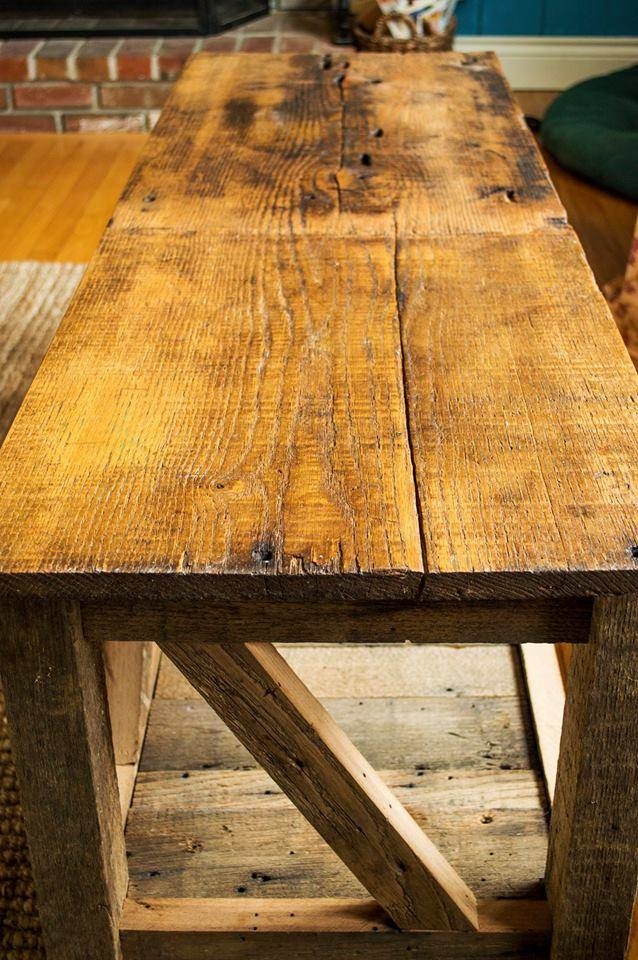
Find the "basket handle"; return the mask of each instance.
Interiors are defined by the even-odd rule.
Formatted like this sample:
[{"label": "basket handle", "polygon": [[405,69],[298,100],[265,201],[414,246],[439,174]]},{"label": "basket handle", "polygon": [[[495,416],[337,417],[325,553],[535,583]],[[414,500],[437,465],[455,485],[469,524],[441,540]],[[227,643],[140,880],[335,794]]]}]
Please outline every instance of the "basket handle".
[{"label": "basket handle", "polygon": [[[395,12],[380,16],[376,23],[373,35],[375,39],[380,39],[386,33],[391,32],[385,29],[389,22],[396,21],[405,23],[408,27],[411,34],[411,38],[417,37],[417,31],[415,23],[408,15],[400,12]],[[430,33],[432,29],[424,18],[424,31]]]}]

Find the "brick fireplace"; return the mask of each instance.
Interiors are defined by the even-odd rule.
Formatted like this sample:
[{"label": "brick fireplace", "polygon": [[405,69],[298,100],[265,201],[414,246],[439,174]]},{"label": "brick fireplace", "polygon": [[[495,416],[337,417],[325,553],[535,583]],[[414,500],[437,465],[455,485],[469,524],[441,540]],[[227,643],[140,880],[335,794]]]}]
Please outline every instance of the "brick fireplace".
[{"label": "brick fireplace", "polygon": [[13,38],[0,41],[0,132],[47,132],[146,131],[153,127],[173,82],[192,53],[203,49],[216,53],[233,51],[262,52],[343,52],[343,47],[333,48],[330,41],[334,26],[332,16],[323,10],[311,11],[288,10],[275,12],[218,36],[130,36],[108,37]]}]

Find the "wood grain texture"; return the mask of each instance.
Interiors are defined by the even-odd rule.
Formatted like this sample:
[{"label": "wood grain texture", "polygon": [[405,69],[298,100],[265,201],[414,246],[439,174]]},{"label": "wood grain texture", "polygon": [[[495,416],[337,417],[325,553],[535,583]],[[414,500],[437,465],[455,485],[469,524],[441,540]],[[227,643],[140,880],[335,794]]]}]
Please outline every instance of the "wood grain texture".
[{"label": "wood grain texture", "polygon": [[[405,300],[402,318],[409,419],[428,570],[424,599],[440,578],[469,599],[492,581],[493,590],[516,581],[523,593],[543,580],[543,571],[560,571],[584,582],[583,570],[597,571],[612,584],[617,574],[637,567],[631,551],[638,534],[637,459],[631,451],[638,435],[635,371],[588,271],[579,244],[567,230],[533,237],[465,237],[450,241],[408,241],[399,249],[399,281]],[[482,571],[483,575],[473,579],[467,571]],[[555,577],[545,577],[549,591]]]},{"label": "wood grain texture", "polygon": [[0,667],[20,792],[38,898],[38,906],[47,956],[51,960],[116,960],[120,957],[118,931],[120,912],[128,881],[100,649],[83,638],[78,608],[74,605],[32,601],[27,605],[18,601],[2,603],[2,641],[0,645]]},{"label": "wood grain texture", "polygon": [[[515,698],[522,688],[523,680],[520,674],[520,664],[515,651],[503,646],[447,646],[443,648],[427,645],[342,645],[336,652],[333,646],[304,646],[280,645],[279,651],[302,681],[320,698],[387,698],[458,697]],[[161,663],[155,697],[159,700],[202,700],[198,693],[169,659],[164,656]]]},{"label": "wood grain texture", "polygon": [[541,644],[523,644],[520,649],[523,669],[542,767],[550,805],[554,801],[565,700],[565,691],[562,673],[556,646]]},{"label": "wood grain texture", "polygon": [[270,643],[248,643],[243,645],[195,644],[161,641],[160,648],[170,657],[272,777],[401,929],[476,929],[476,902],[473,894],[327,712]]},{"label": "wood grain texture", "polygon": [[590,642],[572,652],[554,806],[552,813],[547,877],[553,915],[552,960],[576,960],[586,955],[594,960],[623,960],[628,945],[633,907],[638,881],[638,652],[638,597],[602,598],[595,603]]},{"label": "wood grain texture", "polygon": [[597,296],[538,153],[492,56],[452,54],[422,58],[364,55],[345,68],[322,69],[320,58],[305,55],[196,57],[175,89],[95,260],[19,415],[0,461],[0,583],[7,590],[87,598],[135,596],[234,599],[449,599],[612,593],[631,590],[636,582],[636,381],[611,320]]},{"label": "wood grain texture", "polygon": [[[131,259],[127,235],[111,232],[87,281],[83,283],[12,430],[16,441],[5,454],[18,476],[34,453],[41,465],[32,500],[21,484],[20,520],[0,530],[8,568],[19,552],[29,570],[41,569],[45,552],[60,573],[102,571],[92,578],[109,589],[106,571],[177,573],[177,590],[197,594],[197,580],[221,580],[222,593],[284,594],[301,580],[301,591],[372,596],[415,594],[421,579],[421,551],[405,423],[398,323],[394,307],[393,276],[385,242],[342,245],[336,240],[293,245],[239,240],[219,246],[200,236],[176,239],[166,257],[164,234],[148,236]],[[52,386],[47,368],[64,394],[65,441],[58,443],[60,420],[46,398]],[[13,532],[27,522],[33,550],[21,547]],[[46,417],[36,437],[29,412]],[[100,332],[86,326],[86,309],[99,321]],[[138,306],[144,301],[155,304],[145,322]],[[77,527],[67,519],[91,509]],[[143,323],[144,356],[137,355],[141,327]],[[192,308],[183,316],[183,304],[193,295]]]},{"label": "wood grain texture", "polygon": [[0,441],[4,438],[29,387],[73,293],[84,271],[84,265],[68,264],[46,264],[31,261],[0,263]]},{"label": "wood grain texture", "polygon": [[[547,851],[547,805],[516,651],[508,647],[362,646],[309,646],[281,646],[280,651],[353,742],[480,899],[540,897]],[[153,897],[366,897],[364,888],[211,709],[164,656],[127,829],[128,862],[131,878],[130,896],[143,900]]]},{"label": "wood grain texture", "polygon": [[[293,896],[328,896],[367,897],[366,889],[312,827],[273,780],[260,769],[184,769],[141,774],[127,824],[127,844],[131,895],[141,899],[149,897],[224,897],[229,899],[261,896],[275,899]],[[536,772],[529,769],[503,770],[498,763],[482,768],[479,762],[464,769],[452,765],[430,770],[424,760],[425,769],[380,769],[380,775],[417,823],[436,844],[478,898],[542,898],[544,868],[547,850],[547,816],[543,786]],[[399,731],[396,736],[405,742],[413,731]]]},{"label": "wood grain texture", "polygon": [[[450,693],[437,696],[405,697],[324,698],[324,705],[370,763],[377,769],[412,769],[415,776],[421,771],[444,771],[449,767],[497,772],[501,763],[514,770],[531,768],[530,743],[532,739],[527,716],[521,707],[517,696],[463,696],[450,688]],[[226,768],[245,768],[255,765],[251,755],[205,703],[199,700],[156,700],[153,704],[141,768],[145,771],[157,770],[172,771]]]},{"label": "wood grain texture", "polygon": [[434,605],[372,602],[366,603],[310,604],[269,603],[215,604],[204,601],[192,604],[174,602],[99,606],[87,604],[82,607],[83,624],[88,637],[107,637],[124,644],[150,638],[206,642],[243,643],[249,638],[278,643],[360,643],[469,644],[586,642],[591,614],[591,600],[568,599],[502,603],[438,604]]},{"label": "wood grain texture", "polygon": [[[134,764],[139,757],[146,727],[146,722],[159,667],[159,649],[151,642],[140,641],[125,643],[114,640],[107,640],[102,644],[109,711],[116,764]],[[110,635],[101,633],[102,638]]]},{"label": "wood grain texture", "polygon": [[[244,55],[194,58],[173,90],[141,164],[136,170],[115,213],[114,227],[125,230],[141,226],[174,231],[177,222],[192,229],[212,229],[218,235],[392,236],[395,219],[401,235],[526,232],[546,228],[548,218],[564,219],[564,213],[530,134],[493,55],[435,55],[422,62],[413,57],[370,55],[348,57],[350,66],[324,70],[319,56],[248,57]],[[245,203],[258,187],[257,207]]]},{"label": "wood grain texture", "polygon": [[247,960],[257,955],[265,960],[278,960],[290,950],[293,936],[295,956],[299,960],[321,957],[327,960],[362,954],[374,960],[403,960],[406,955],[422,960],[495,960],[515,956],[521,960],[540,960],[546,956],[549,926],[546,903],[524,901],[486,901],[480,905],[480,932],[467,934],[455,932],[402,933],[393,928],[373,901],[310,899],[267,900],[252,898],[243,902],[222,899],[194,900],[155,899],[139,901],[128,899],[125,904],[122,927],[123,960],[143,960],[150,955],[170,957],[174,960],[206,960],[213,954],[232,960]]},{"label": "wood grain texture", "polygon": [[100,639],[109,634],[100,634],[90,640],[102,647],[105,670],[106,686],[122,821],[125,827],[133,795],[154,691],[158,675],[161,656],[158,647],[148,640],[126,643]]}]

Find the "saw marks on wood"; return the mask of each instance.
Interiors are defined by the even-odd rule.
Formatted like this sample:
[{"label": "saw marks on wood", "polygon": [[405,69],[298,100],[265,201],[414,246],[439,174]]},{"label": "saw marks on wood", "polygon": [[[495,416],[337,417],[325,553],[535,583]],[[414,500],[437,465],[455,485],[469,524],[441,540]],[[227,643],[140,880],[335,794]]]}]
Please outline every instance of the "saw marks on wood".
[{"label": "saw marks on wood", "polygon": [[[287,647],[279,649],[333,716],[479,897],[540,897],[547,843],[547,807],[526,705],[519,695],[521,679],[517,652],[506,647]],[[127,830],[131,894],[134,898],[199,896],[366,897],[365,890],[234,737],[164,657]]]},{"label": "saw marks on wood", "polygon": [[30,261],[17,262],[0,263],[0,440],[4,438],[39,365],[70,299],[84,271],[82,264],[46,264]]},{"label": "saw marks on wood", "polygon": [[[635,465],[624,457],[638,434],[638,394],[626,392],[635,375],[621,339],[608,322],[606,305],[589,280],[584,257],[576,237],[558,232],[535,236],[533,244],[522,237],[492,238],[464,237],[451,241],[409,241],[399,247],[398,279],[404,294],[403,331],[407,400],[428,572],[524,571],[533,556],[535,569],[584,570],[594,558],[602,570],[631,565],[631,548],[638,536],[638,488]],[[607,331],[605,351],[600,350],[602,328]]]},{"label": "saw marks on wood", "polygon": [[313,55],[195,57],[175,89],[2,451],[1,576],[5,587],[80,597],[147,596],[231,599],[463,599],[623,592],[638,582],[636,503],[638,484],[636,376],[571,232],[540,157],[492,55],[446,54],[417,59],[367,54],[327,70]]},{"label": "saw marks on wood", "polygon": [[[261,574],[271,579],[278,573],[351,575],[364,593],[415,593],[420,579],[421,549],[406,428],[393,267],[385,241],[343,243],[333,239],[295,244],[239,240],[218,245],[208,237],[183,237],[166,247],[164,236],[154,233],[131,255],[125,234],[115,230],[107,235],[100,254],[45,361],[74,413],[63,443],[58,443],[58,413],[50,407],[38,438],[32,436],[43,469],[35,485],[44,510],[35,514],[21,496],[34,548],[28,564],[34,570],[45,553],[80,571],[89,556],[92,569],[129,569],[132,548],[146,570],[155,572]],[[32,388],[24,409],[41,410],[50,377],[46,373]],[[18,444],[11,461],[19,472],[35,451]],[[89,486],[91,509],[80,529],[67,521],[86,507]],[[95,329],[82,319],[87,309],[101,318]],[[127,524],[127,547],[117,518]],[[146,348],[139,354],[141,324]],[[102,485],[110,477],[108,495]]]},{"label": "saw marks on wood", "polygon": [[433,55],[415,69],[415,60],[367,54],[350,58],[348,67],[323,70],[320,56],[271,57],[265,70],[264,58],[240,56],[194,58],[173,93],[144,155],[115,214],[114,228],[203,229],[226,235],[294,235],[387,236],[396,222],[401,235],[526,232],[545,228],[547,220],[565,216],[538,152],[493,56]]}]

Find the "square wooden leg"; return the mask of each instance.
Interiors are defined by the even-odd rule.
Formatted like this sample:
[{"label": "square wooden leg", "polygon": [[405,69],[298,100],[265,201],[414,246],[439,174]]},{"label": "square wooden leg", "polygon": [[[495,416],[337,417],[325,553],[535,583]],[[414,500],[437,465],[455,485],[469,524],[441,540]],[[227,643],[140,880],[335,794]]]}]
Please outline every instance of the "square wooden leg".
[{"label": "square wooden leg", "polygon": [[555,800],[551,823],[547,882],[553,917],[552,960],[623,960],[626,953],[638,876],[638,596],[599,598],[594,607],[589,643],[573,649],[560,751]]},{"label": "square wooden leg", "polygon": [[5,601],[1,608],[0,670],[6,698],[7,712],[35,882],[47,960],[116,960],[120,957],[119,919],[128,879],[100,645],[85,640],[78,607],[71,602]]}]

